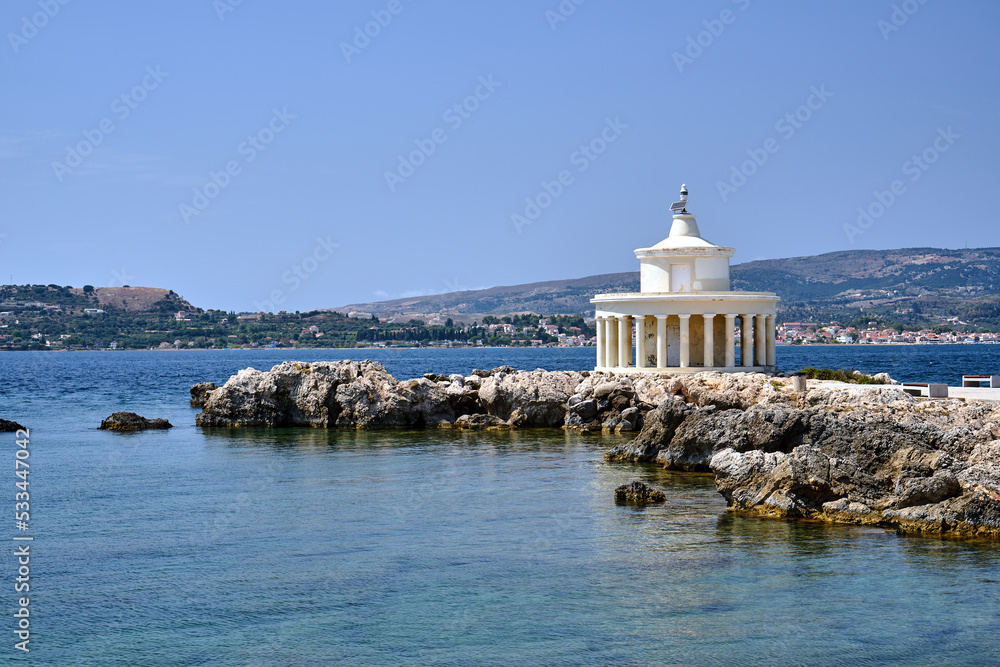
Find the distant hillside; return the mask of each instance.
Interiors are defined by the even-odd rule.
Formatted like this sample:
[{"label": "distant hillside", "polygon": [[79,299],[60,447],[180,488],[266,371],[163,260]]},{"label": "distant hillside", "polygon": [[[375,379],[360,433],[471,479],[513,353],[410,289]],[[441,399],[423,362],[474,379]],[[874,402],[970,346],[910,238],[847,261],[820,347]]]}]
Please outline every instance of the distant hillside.
[{"label": "distant hillside", "polygon": [[778,311],[785,321],[796,320],[848,321],[861,316],[905,323],[939,323],[943,318],[954,317],[964,322],[996,327],[1000,324],[1000,248],[967,249],[953,250],[929,248],[913,248],[894,250],[862,250],[834,252],[816,256],[750,262],[732,267],[733,289],[756,289],[777,292],[782,298]]},{"label": "distant hillside", "polygon": [[112,312],[135,313],[161,313],[176,312],[180,310],[200,311],[171,290],[157,288],[135,287],[92,287],[76,288],[51,284],[49,285],[0,285],[0,305],[5,305],[9,308],[32,303],[41,303],[53,306],[59,306],[61,310],[68,312],[79,311],[86,308],[101,308]]},{"label": "distant hillside", "polygon": [[[95,287],[91,293],[100,307],[130,313],[167,312],[183,310],[187,311],[196,310],[192,305],[171,290],[158,288],[136,287]],[[82,288],[69,288],[72,293],[82,297],[87,296]]]},{"label": "distant hillside", "polygon": [[341,313],[358,312],[371,313],[383,319],[392,318],[405,320],[414,317],[433,321],[453,316],[462,321],[470,321],[488,314],[503,315],[523,313],[576,314],[592,310],[589,300],[595,293],[613,291],[634,291],[639,289],[639,272],[596,275],[577,279],[551,281],[458,292],[377,302],[355,304],[331,309]]},{"label": "distant hillside", "polygon": [[466,332],[427,330],[398,334],[399,327],[349,318],[338,313],[320,312],[240,315],[234,312],[196,308],[170,289],[135,287],[96,288],[88,285],[83,288],[48,285],[0,285],[0,351],[180,349],[206,349],[260,347],[290,347],[313,348],[355,347],[358,341],[435,340],[454,338]]},{"label": "distant hillside", "polygon": [[[778,310],[782,320],[849,320],[866,317],[903,322],[935,322],[944,317],[958,317],[961,321],[1000,326],[1000,248],[950,250],[930,248],[914,248],[895,250],[858,250],[831,252],[822,255],[747,262],[731,267],[732,289],[776,292],[783,298]],[[524,312],[547,314],[593,313],[589,300],[595,293],[639,290],[639,272],[593,275],[585,278],[534,283],[395,300],[347,305],[333,310],[344,313],[356,311],[401,321],[416,317],[431,322],[450,317],[460,321],[472,321],[486,315],[507,315]]]},{"label": "distant hillside", "polygon": [[913,248],[894,250],[861,250],[832,252],[821,255],[769,260],[759,260],[734,266],[732,270],[733,289],[760,289],[778,292],[785,300],[805,300],[822,299],[845,293],[870,290],[904,290],[911,296],[928,293],[997,295],[1000,288],[1000,248],[949,250],[929,248]]}]

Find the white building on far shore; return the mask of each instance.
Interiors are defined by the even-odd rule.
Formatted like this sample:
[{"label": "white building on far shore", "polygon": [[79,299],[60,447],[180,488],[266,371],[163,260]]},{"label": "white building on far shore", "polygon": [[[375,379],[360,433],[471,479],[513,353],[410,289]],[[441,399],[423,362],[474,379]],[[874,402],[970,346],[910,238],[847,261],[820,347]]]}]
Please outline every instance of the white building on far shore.
[{"label": "white building on far shore", "polygon": [[[590,302],[595,305],[597,326],[597,371],[617,372],[688,373],[710,370],[729,372],[753,371],[772,372],[776,369],[775,352],[775,320],[777,296],[770,292],[730,292],[729,261],[735,252],[733,248],[717,246],[702,238],[694,215],[686,211],[687,187],[682,185],[681,200],[670,208],[675,211],[669,236],[653,247],[637,249],[635,253],[640,262],[640,293],[597,294]],[[740,353],[737,359],[735,333],[739,323]]]}]

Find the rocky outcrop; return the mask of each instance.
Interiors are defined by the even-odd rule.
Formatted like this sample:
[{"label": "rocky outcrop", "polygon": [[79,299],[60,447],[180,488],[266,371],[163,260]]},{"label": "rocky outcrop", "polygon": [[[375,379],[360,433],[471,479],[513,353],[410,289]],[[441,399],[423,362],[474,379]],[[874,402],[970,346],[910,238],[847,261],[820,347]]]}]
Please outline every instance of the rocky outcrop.
[{"label": "rocky outcrop", "polygon": [[583,377],[577,372],[535,370],[528,372],[522,371],[508,372],[505,368],[482,379],[478,393],[478,398],[484,412],[517,427],[561,427],[566,421],[567,404]]},{"label": "rocky outcrop", "polygon": [[694,405],[730,408],[778,401],[781,392],[757,376],[735,382],[730,375],[711,373],[694,380],[557,371],[518,371],[509,366],[474,371],[468,376],[429,373],[418,379],[398,381],[380,364],[371,361],[313,362],[284,362],[267,371],[244,369],[220,387],[205,382],[191,387],[192,403],[205,401],[196,423],[202,426],[288,426],[386,428],[417,428],[453,425],[462,428],[531,427],[565,427],[580,431],[641,432],[648,415],[668,398],[677,410]]},{"label": "rocky outcrop", "polygon": [[117,412],[104,419],[98,428],[102,430],[125,431],[131,431],[155,429],[166,429],[173,427],[166,419],[147,419],[135,413],[129,412]]},{"label": "rocky outcrop", "polygon": [[652,461],[659,453],[664,445],[672,443],[677,429],[694,409],[682,401],[667,399],[656,408],[645,415],[643,428],[634,440],[616,446],[604,456],[608,461],[622,461],[645,462]]},{"label": "rocky outcrop", "polygon": [[196,418],[198,426],[300,426],[323,427],[346,426],[375,427],[422,427],[453,419],[455,415],[446,392],[439,383],[423,378],[400,383],[380,364],[368,361],[306,363],[284,362],[265,372],[250,368],[242,370],[208,395],[203,410]]},{"label": "rocky outcrop", "polygon": [[190,402],[190,407],[204,407],[206,401],[209,394],[217,388],[216,384],[212,382],[204,382],[202,383],[197,383],[190,388],[190,393],[191,397]]},{"label": "rocky outcrop", "polygon": [[629,484],[618,486],[615,491],[615,502],[621,504],[635,504],[640,505],[666,502],[666,497],[664,493],[640,481],[634,481]]},{"label": "rocky outcrop", "polygon": [[712,472],[731,510],[765,516],[792,517],[886,526],[905,532],[1000,536],[1000,405],[979,403],[967,405],[957,400],[919,401],[903,393],[899,387],[824,383],[812,387],[804,394],[795,394],[784,382],[739,373],[720,380],[705,373],[678,380],[667,399],[645,416],[645,426],[635,439],[609,450],[605,458],[615,461],[656,461],[668,469]]},{"label": "rocky outcrop", "polygon": [[567,428],[585,432],[601,430],[620,433],[637,432],[643,427],[645,417],[666,394],[662,381],[640,377],[618,376],[596,373],[587,375],[576,388],[568,400]]},{"label": "rocky outcrop", "polygon": [[25,427],[16,422],[3,419],[0,419],[0,432],[15,432],[19,430],[25,430]]},{"label": "rocky outcrop", "polygon": [[222,386],[207,394],[203,411],[195,418],[199,426],[289,426],[379,428],[419,428],[451,426],[462,428],[556,427],[565,423],[567,401],[584,376],[574,372],[515,371],[508,366],[486,371],[476,371],[469,376],[428,374],[421,378],[399,381],[387,372],[381,364],[369,361],[311,362],[284,362],[265,372],[247,368],[233,376]]}]

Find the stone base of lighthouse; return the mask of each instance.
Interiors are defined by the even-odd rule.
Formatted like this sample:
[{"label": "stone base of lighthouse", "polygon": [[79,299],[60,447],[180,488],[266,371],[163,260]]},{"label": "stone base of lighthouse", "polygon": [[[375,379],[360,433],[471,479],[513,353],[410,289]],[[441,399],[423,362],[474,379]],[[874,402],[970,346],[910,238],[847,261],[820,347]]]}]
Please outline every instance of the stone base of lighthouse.
[{"label": "stone base of lighthouse", "polygon": [[634,375],[642,374],[668,376],[700,373],[705,372],[736,373],[756,373],[773,374],[777,372],[776,367],[767,366],[749,367],[735,366],[737,367],[715,367],[711,368],[699,367],[690,367],[686,368],[676,367],[669,368],[603,367],[595,367],[594,372]]}]

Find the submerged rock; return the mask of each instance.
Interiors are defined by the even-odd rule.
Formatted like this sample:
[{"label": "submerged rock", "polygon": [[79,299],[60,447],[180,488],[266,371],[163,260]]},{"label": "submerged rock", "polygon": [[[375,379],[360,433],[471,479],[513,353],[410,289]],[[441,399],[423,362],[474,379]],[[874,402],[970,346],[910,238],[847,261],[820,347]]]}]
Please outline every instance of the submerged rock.
[{"label": "submerged rock", "polygon": [[16,422],[3,419],[0,419],[0,432],[15,432],[19,430],[25,430],[25,427]]},{"label": "submerged rock", "polygon": [[115,412],[103,421],[99,427],[102,430],[131,431],[153,429],[166,429],[173,427],[166,419],[147,419],[135,413],[129,412]]},{"label": "submerged rock", "polygon": [[616,488],[615,493],[615,502],[621,504],[640,504],[661,503],[666,501],[666,497],[664,493],[640,481],[634,481],[629,484],[623,485]]},{"label": "submerged rock", "polygon": [[474,430],[506,430],[511,428],[510,424],[499,418],[491,415],[479,414],[472,414],[459,417],[454,424],[454,428]]}]

